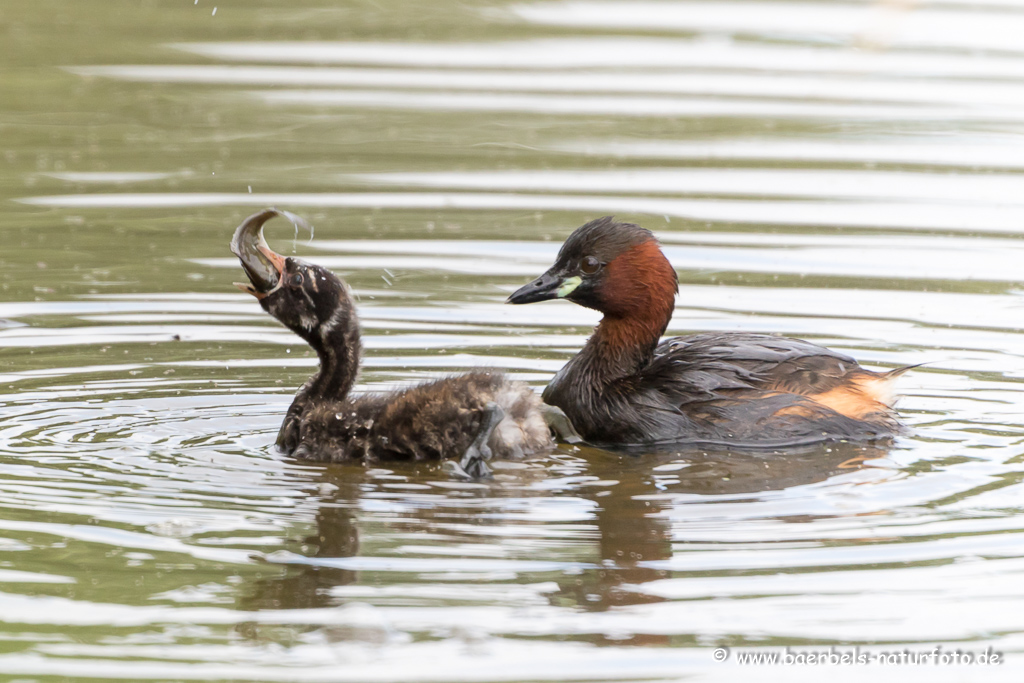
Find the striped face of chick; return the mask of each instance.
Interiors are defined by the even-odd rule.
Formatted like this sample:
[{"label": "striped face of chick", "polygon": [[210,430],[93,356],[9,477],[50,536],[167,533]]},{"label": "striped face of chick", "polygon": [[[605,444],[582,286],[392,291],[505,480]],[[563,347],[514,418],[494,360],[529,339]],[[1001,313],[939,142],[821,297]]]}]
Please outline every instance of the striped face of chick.
[{"label": "striped face of chick", "polygon": [[287,327],[314,346],[325,339],[332,329],[342,322],[348,322],[354,314],[350,293],[342,280],[325,268],[290,257],[285,259],[277,285],[259,300],[262,308]]}]

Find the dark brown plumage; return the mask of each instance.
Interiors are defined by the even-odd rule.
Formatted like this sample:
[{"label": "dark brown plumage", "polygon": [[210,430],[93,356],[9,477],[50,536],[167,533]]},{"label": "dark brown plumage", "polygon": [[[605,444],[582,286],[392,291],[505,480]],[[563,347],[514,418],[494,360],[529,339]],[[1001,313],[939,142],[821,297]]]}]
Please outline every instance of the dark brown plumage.
[{"label": "dark brown plumage", "polygon": [[527,385],[510,380],[500,372],[475,371],[384,394],[350,395],[359,369],[361,350],[359,322],[346,284],[325,268],[278,255],[268,248],[262,234],[263,223],[282,212],[269,208],[246,219],[237,229],[231,246],[251,281],[237,286],[257,297],[262,308],[306,341],[316,351],[321,364],[316,374],[300,388],[284,419],[277,442],[286,453],[311,460],[326,461],[431,460],[461,458],[457,470],[476,477],[488,472],[484,461],[492,458],[519,458],[548,449],[553,443],[541,409],[541,399]]},{"label": "dark brown plumage", "polygon": [[528,303],[562,297],[605,314],[581,352],[567,363],[544,391],[543,400],[562,409],[585,440],[600,444],[698,443],[735,446],[778,447],[844,439],[861,441],[893,436],[900,428],[892,408],[890,382],[906,368],[879,374],[860,367],[853,358],[803,340],[748,333],[708,333],[659,341],[673,313],[678,278],[650,231],[606,217],[579,227],[564,243],[553,267],[509,298],[510,303]]}]

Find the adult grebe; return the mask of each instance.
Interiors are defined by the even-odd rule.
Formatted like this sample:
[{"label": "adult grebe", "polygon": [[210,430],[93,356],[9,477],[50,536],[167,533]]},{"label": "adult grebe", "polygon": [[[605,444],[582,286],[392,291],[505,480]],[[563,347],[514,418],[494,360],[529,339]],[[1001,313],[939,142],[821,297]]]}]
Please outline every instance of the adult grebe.
[{"label": "adult grebe", "polygon": [[510,296],[509,303],[520,304],[563,298],[605,314],[584,348],[559,371],[543,393],[544,401],[562,409],[585,440],[598,444],[627,444],[682,443],[764,447],[779,447],[833,440],[868,440],[896,435],[900,428],[892,408],[891,380],[909,368],[879,374],[862,368],[848,356],[802,340],[750,333],[708,333],[659,341],[672,315],[679,279],[651,231],[604,216],[575,230],[563,245],[552,268]]}]

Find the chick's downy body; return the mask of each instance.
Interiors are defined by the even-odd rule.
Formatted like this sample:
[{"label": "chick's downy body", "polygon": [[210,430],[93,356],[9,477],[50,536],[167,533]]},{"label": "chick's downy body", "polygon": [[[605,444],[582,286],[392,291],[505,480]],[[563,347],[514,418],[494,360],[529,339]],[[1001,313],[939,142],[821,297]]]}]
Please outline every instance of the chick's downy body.
[{"label": "chick's downy body", "polygon": [[[510,381],[501,373],[469,372],[385,394],[370,393],[340,400],[312,400],[306,395],[297,396],[285,419],[278,437],[279,448],[297,457],[319,461],[439,460],[463,455],[483,430],[491,430],[484,444],[496,459],[517,459],[542,451],[551,445],[548,427],[540,411],[540,397],[526,385]],[[493,413],[496,405],[501,413]]]}]

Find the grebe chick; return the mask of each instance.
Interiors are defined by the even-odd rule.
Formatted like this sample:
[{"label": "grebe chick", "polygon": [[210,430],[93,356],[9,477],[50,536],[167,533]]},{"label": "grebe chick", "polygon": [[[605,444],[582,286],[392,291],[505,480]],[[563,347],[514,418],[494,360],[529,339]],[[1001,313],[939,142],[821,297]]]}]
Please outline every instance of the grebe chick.
[{"label": "grebe chick", "polygon": [[488,474],[486,459],[516,459],[545,451],[553,445],[538,395],[524,383],[512,381],[500,372],[474,371],[384,394],[351,395],[360,364],[361,344],[358,318],[347,285],[328,269],[290,257],[282,257],[271,250],[263,237],[263,223],[284,212],[269,208],[247,218],[236,230],[231,245],[251,283],[235,285],[256,297],[262,308],[308,343],[318,353],[319,370],[300,388],[284,419],[276,443],[288,455],[318,461],[446,460],[454,457],[462,460],[445,464],[457,474],[479,477]]},{"label": "grebe chick", "polygon": [[575,230],[563,245],[552,268],[508,297],[509,303],[520,304],[563,298],[605,314],[584,348],[559,371],[543,393],[544,401],[562,409],[583,438],[595,444],[618,445],[681,443],[749,447],[781,447],[835,440],[868,440],[890,437],[901,431],[892,407],[891,381],[908,367],[880,374],[862,368],[848,356],[802,340],[749,333],[707,333],[659,341],[672,316],[678,285],[677,275],[649,230],[604,216]]}]

